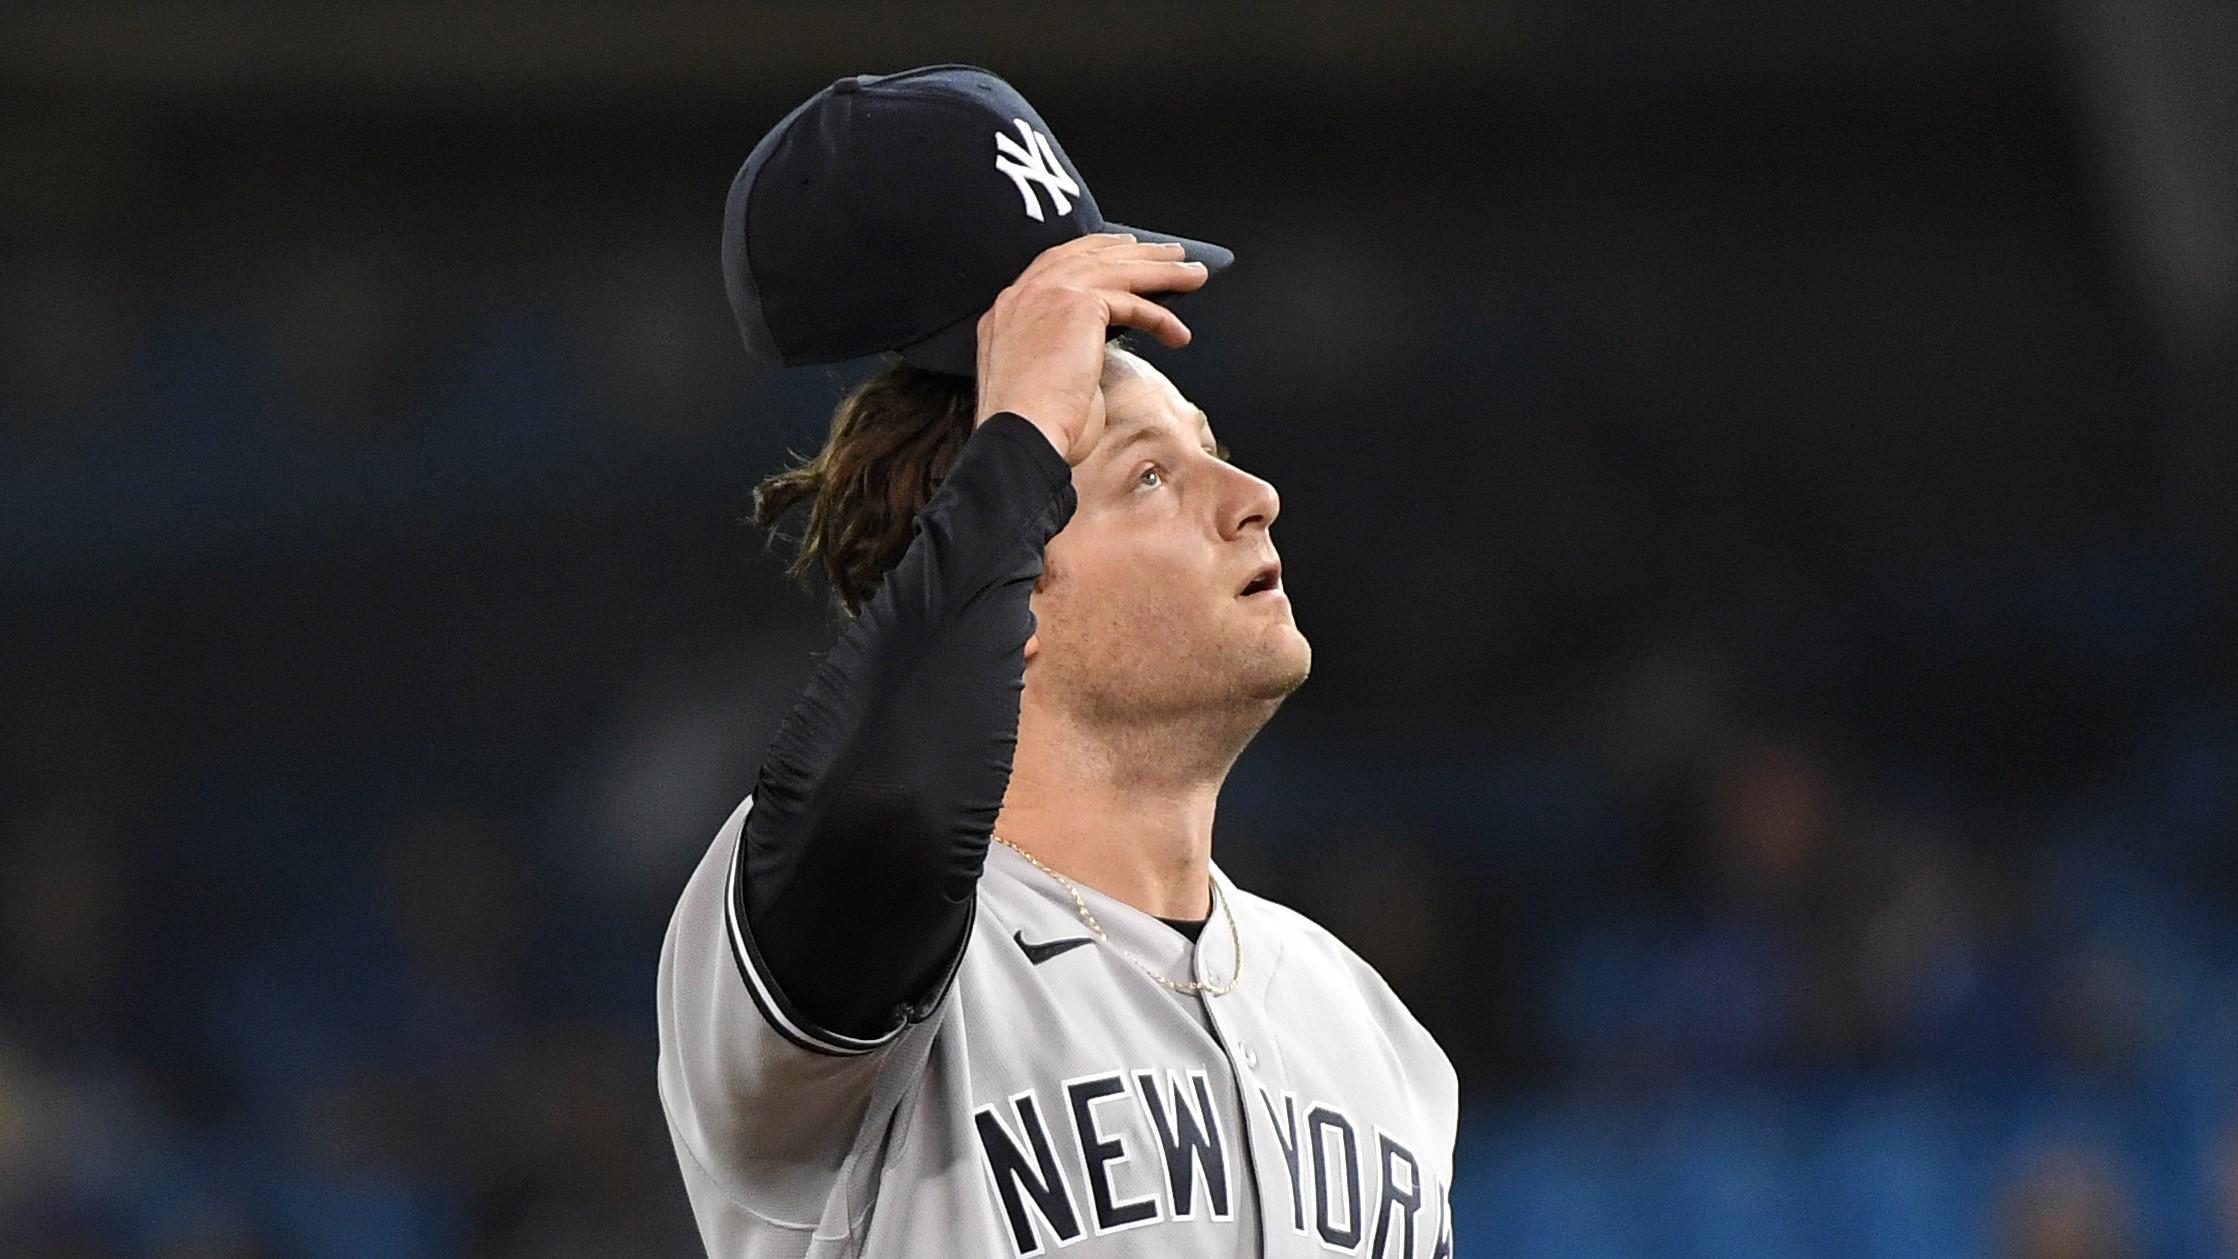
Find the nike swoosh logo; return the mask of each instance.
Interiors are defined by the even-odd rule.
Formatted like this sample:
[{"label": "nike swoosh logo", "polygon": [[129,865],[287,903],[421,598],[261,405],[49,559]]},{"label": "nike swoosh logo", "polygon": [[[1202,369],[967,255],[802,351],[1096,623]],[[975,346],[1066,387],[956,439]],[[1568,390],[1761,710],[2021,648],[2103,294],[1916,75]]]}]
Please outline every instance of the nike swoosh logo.
[{"label": "nike swoosh logo", "polygon": [[1094,943],[1093,939],[1088,937],[1068,938],[1039,943],[1028,943],[1020,930],[1014,934],[1014,939],[1031,963],[1037,965],[1071,949]]}]

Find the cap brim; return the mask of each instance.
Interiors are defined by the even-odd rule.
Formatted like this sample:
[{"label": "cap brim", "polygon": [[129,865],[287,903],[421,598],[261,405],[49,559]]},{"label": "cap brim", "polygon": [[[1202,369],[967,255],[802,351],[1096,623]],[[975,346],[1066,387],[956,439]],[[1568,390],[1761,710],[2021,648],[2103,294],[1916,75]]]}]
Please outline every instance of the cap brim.
[{"label": "cap brim", "polygon": [[[975,376],[977,367],[977,327],[981,312],[976,312],[897,351],[903,359],[914,365],[954,375]],[[1209,276],[1219,273],[1233,262],[1234,253],[1225,247],[1185,237],[1107,222],[1100,231],[1131,234],[1143,241],[1181,244],[1184,248],[1184,260],[1203,263]],[[1181,294],[1163,293],[1152,296],[1162,303]]]}]

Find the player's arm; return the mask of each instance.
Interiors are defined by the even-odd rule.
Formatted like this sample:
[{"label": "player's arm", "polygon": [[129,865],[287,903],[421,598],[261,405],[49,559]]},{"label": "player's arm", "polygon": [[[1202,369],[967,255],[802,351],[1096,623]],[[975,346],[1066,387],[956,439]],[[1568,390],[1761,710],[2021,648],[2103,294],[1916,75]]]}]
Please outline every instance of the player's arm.
[{"label": "player's arm", "polygon": [[687,885],[663,945],[659,976],[660,1092],[704,1228],[845,1229],[856,1192],[834,1192],[834,1176],[876,1168],[863,1145],[930,1052],[930,1037],[904,1034],[938,1014],[963,956],[990,834],[1008,784],[1033,617],[1029,601],[1045,548],[1076,508],[1070,473],[1101,436],[1104,339],[1113,325],[1142,328],[1176,346],[1189,336],[1176,318],[1140,293],[1197,288],[1205,275],[1174,247],[1092,235],[1045,251],[979,322],[979,422],[941,484],[914,519],[909,544],[778,725],[750,796],[725,825]]},{"label": "player's arm", "polygon": [[981,324],[980,422],[948,476],[913,522],[911,542],[783,722],[763,765],[746,830],[737,908],[773,1009],[812,1048],[844,1053],[874,1046],[933,1009],[960,959],[989,838],[1009,779],[1032,616],[1027,603],[1048,543],[1076,508],[1069,472],[1101,435],[1103,406],[1098,385],[1110,325],[1145,326],[1177,345],[1189,335],[1175,315],[1135,291],[1201,284],[1203,269],[1179,261],[1180,248],[1092,235],[1048,251],[997,299]]},{"label": "player's arm", "polygon": [[687,885],[663,945],[659,984],[661,1090],[688,1177],[705,1176],[737,1210],[815,1228],[833,1174],[848,1163],[881,1095],[891,1099],[928,1052],[927,1040],[902,1034],[938,1010],[963,955],[989,836],[1008,782],[1032,619],[1029,600],[1045,546],[1075,509],[1070,473],[1100,435],[1103,340],[1112,324],[1147,328],[1171,345],[1187,339],[1177,320],[1130,289],[1196,288],[1203,270],[1180,265],[1178,249],[1092,235],[1045,252],[980,322],[980,422],[940,486],[916,517],[905,553],[815,672],[771,741],[752,795],[728,821]]},{"label": "player's arm", "polygon": [[687,1181],[704,1177],[720,1194],[696,1190],[704,1228],[824,1227],[837,1177],[873,1125],[880,1079],[904,1080],[927,1053],[925,1037],[903,1042],[902,1030],[935,1011],[961,956],[988,832],[1006,786],[1030,616],[1027,601],[1045,542],[1069,519],[1074,503],[1068,467],[1038,430],[1015,416],[997,416],[976,429],[916,521],[907,551],[816,671],[774,736],[752,794],[723,827],[683,892],[663,946],[659,977],[660,1087]]},{"label": "player's arm", "polygon": [[988,839],[1007,787],[1031,617],[1028,601],[1047,541],[1069,521],[1076,502],[1067,465],[1041,433],[1018,416],[1002,414],[979,426],[912,527],[912,542],[815,672],[773,739],[759,772],[730,905],[739,965],[767,1019],[805,1050],[844,1055],[874,1048],[935,1006],[961,954]]}]

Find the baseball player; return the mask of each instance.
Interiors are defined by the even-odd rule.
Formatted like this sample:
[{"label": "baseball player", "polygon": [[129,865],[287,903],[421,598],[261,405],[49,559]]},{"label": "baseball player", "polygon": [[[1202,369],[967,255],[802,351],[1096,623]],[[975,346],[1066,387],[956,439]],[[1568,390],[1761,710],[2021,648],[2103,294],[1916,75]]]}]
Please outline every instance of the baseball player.
[{"label": "baseball player", "polygon": [[1448,1058],[1372,969],[1312,921],[1234,886],[1211,857],[1216,798],[1238,753],[1310,671],[1269,531],[1280,506],[1274,487],[1229,462],[1206,418],[1156,368],[1106,340],[1115,327],[1179,348],[1191,334],[1166,304],[1229,263],[1220,247],[1110,224],[1040,117],[1006,82],[970,66],[844,78],[798,107],[754,149],[733,185],[725,220],[725,279],[750,355],[768,368],[892,351],[897,355],[840,405],[822,453],[761,487],[758,519],[810,504],[801,564],[820,563],[848,617],[681,896],[659,960],[660,1093],[702,1238],[712,1256],[1364,1256],[1442,1259],[1453,1254],[1449,1207],[1458,1087]]}]

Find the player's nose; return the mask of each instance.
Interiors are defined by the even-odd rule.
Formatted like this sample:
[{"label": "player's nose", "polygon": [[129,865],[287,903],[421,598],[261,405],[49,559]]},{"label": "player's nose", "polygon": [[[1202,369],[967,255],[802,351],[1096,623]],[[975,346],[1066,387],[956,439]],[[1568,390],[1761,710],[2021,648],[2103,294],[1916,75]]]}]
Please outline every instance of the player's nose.
[{"label": "player's nose", "polygon": [[1250,473],[1230,466],[1237,482],[1228,500],[1224,533],[1232,538],[1254,524],[1263,529],[1271,525],[1280,512],[1280,495],[1271,483]]}]

